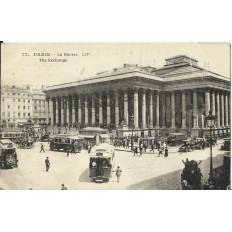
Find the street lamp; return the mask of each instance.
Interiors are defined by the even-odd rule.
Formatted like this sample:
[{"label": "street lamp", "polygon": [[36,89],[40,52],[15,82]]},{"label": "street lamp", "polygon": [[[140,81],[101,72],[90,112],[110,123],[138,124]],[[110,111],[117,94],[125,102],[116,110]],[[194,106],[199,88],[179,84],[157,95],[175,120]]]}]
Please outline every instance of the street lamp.
[{"label": "street lamp", "polygon": [[207,125],[210,129],[210,170],[208,182],[211,185],[215,184],[214,183],[213,170],[213,166],[212,149],[212,128],[214,127],[216,118],[212,113],[213,112],[209,111],[209,115],[205,118]]},{"label": "street lamp", "polygon": [[133,136],[134,122],[134,117],[132,113],[131,118],[131,124],[132,130],[131,143],[131,150],[133,150],[133,141],[132,143]]}]

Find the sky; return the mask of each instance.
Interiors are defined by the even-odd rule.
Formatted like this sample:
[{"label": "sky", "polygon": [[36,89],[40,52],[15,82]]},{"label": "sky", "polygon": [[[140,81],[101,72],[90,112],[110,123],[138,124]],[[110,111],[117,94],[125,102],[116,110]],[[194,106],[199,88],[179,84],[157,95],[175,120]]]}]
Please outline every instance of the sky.
[{"label": "sky", "polygon": [[[71,82],[91,77],[97,73],[117,68],[122,67],[124,63],[131,64],[137,64],[143,66],[152,66],[157,68],[165,65],[165,59],[178,55],[186,55],[199,61],[198,65],[209,70],[230,78],[230,48],[229,44],[219,43],[94,43],[61,43],[57,44],[41,43],[35,43],[31,44],[23,43],[7,43],[2,45],[2,84],[9,84],[23,85],[28,84],[38,88],[43,85],[47,86]],[[63,59],[67,62],[54,62],[54,59]],[[64,53],[77,54],[74,56],[64,56]],[[41,56],[41,53],[50,53],[50,56]]]}]

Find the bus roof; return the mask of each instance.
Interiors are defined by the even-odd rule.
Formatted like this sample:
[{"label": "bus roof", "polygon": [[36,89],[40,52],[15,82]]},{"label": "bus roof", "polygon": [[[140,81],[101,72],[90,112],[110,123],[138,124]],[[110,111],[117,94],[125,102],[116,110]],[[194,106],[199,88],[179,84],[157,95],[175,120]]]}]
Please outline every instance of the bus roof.
[{"label": "bus roof", "polygon": [[[102,144],[95,146],[91,149],[91,156],[98,156],[97,153],[108,153],[106,156],[110,156],[108,157],[112,156],[110,155],[109,154],[113,154],[114,152],[114,146],[110,144],[106,143],[102,143]],[[105,157],[105,156],[104,154],[103,156]]]},{"label": "bus roof", "polygon": [[13,142],[11,140],[7,139],[1,139],[0,142],[2,145],[13,144]]}]

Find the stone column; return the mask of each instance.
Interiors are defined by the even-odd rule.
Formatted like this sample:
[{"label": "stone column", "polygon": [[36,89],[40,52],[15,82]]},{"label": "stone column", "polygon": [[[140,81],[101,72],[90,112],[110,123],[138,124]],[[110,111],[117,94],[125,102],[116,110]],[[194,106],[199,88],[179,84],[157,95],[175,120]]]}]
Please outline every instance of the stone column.
[{"label": "stone column", "polygon": [[195,88],[193,91],[193,128],[198,128],[198,106],[197,95],[197,91]]},{"label": "stone column", "polygon": [[69,97],[69,95],[66,100],[66,108],[67,106],[66,110],[67,108],[66,113],[66,121],[68,124],[69,126],[69,123],[70,119],[69,121],[70,115],[69,113],[70,109],[69,99],[70,101]]},{"label": "stone column", "polygon": [[220,94],[217,90],[216,95],[216,104],[217,102],[216,107],[216,125],[218,129],[220,126]]},{"label": "stone column", "polygon": [[166,104],[165,97],[165,92],[163,92],[161,96],[162,98],[162,128],[165,128],[165,110],[166,106],[165,108]]},{"label": "stone column", "polygon": [[51,126],[53,126],[54,122],[54,102],[52,98],[50,99],[49,100],[49,112],[50,110],[49,116],[51,119]]},{"label": "stone column", "polygon": [[230,112],[230,108],[231,110],[230,105],[230,92],[228,92],[228,126],[230,126],[231,117]]},{"label": "stone column", "polygon": [[149,93],[149,127],[152,128],[153,128],[153,91],[150,90]]},{"label": "stone column", "polygon": [[117,129],[119,126],[119,94],[116,90],[115,93],[115,125]]},{"label": "stone column", "polygon": [[138,89],[134,89],[133,91],[134,95],[134,124],[135,128],[138,128]]},{"label": "stone column", "polygon": [[92,94],[92,107],[91,114],[92,118],[91,116],[92,120],[92,125],[94,125],[96,121],[95,120],[95,96],[96,95]]},{"label": "stone column", "polygon": [[88,124],[89,123],[88,118],[88,97],[89,96],[85,95],[85,124]]},{"label": "stone column", "polygon": [[45,105],[46,117],[46,121],[48,125],[49,122],[49,98],[46,98]]},{"label": "stone column", "polygon": [[215,112],[215,90],[212,90],[211,95],[212,102],[211,103],[211,107],[212,115],[213,115],[217,114]]},{"label": "stone column", "polygon": [[171,92],[171,117],[172,115],[171,122],[171,128],[175,128],[176,127],[175,124],[175,120],[176,122],[175,117],[175,92],[173,92],[175,91]]},{"label": "stone column", "polygon": [[56,97],[56,125],[58,122],[58,97]]},{"label": "stone column", "polygon": [[74,126],[75,120],[75,97],[73,94],[72,99],[72,126]]},{"label": "stone column", "polygon": [[61,98],[61,126],[65,125],[64,124],[64,100],[62,96]]},{"label": "stone column", "polygon": [[225,112],[224,103],[224,93],[221,93],[221,127],[223,128],[225,126],[224,121],[224,110]]},{"label": "stone column", "polygon": [[142,91],[142,128],[146,128],[147,127],[146,122],[146,92],[143,88]]},{"label": "stone column", "polygon": [[103,122],[103,118],[102,103],[102,93],[100,93],[99,96],[99,124],[102,124]]},{"label": "stone column", "polygon": [[127,90],[124,90],[124,117],[128,125],[129,122],[128,119],[128,95]]},{"label": "stone column", "polygon": [[185,90],[182,90],[182,129],[185,129],[186,127],[186,120],[187,116],[186,107],[186,95]]},{"label": "stone column", "polygon": [[208,116],[209,115],[210,107],[210,93],[209,89],[205,89],[205,115]]},{"label": "stone column", "polygon": [[228,127],[229,124],[228,123],[229,114],[228,111],[228,93],[225,93],[225,127]]},{"label": "stone column", "polygon": [[156,96],[156,128],[159,128],[160,127],[159,122],[159,114],[160,116],[159,107],[159,99],[160,93],[161,92],[157,91]]},{"label": "stone column", "polygon": [[107,124],[110,124],[111,122],[111,118],[110,103],[110,92],[108,92],[106,93],[107,97]]},{"label": "stone column", "polygon": [[78,123],[81,123],[82,122],[81,113],[81,95],[78,95]]}]

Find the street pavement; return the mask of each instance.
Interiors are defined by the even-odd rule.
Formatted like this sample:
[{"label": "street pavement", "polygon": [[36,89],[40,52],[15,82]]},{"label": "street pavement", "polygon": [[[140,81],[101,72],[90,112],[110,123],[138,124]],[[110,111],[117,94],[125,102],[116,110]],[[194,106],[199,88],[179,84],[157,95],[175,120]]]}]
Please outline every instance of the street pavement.
[{"label": "street pavement", "polygon": [[[97,189],[101,190],[110,189],[157,189],[176,190],[180,189],[180,176],[184,166],[181,159],[198,160],[203,160],[200,165],[203,175],[203,183],[207,181],[209,170],[209,163],[210,149],[200,150],[196,150],[192,152],[184,153],[177,152],[178,147],[169,147],[169,154],[168,158],[158,157],[158,151],[145,153],[140,157],[138,156],[134,157],[132,152],[121,149],[115,151],[116,162],[114,167],[120,166],[122,173],[120,183],[117,183],[117,179],[114,172],[112,177],[108,183],[93,183],[89,177],[89,155],[86,150],[76,154],[71,154],[67,157],[67,153],[60,151],[49,151],[49,143],[43,143],[45,147],[45,153],[40,153],[40,143],[37,142],[34,149],[17,149],[19,163],[19,167],[14,169],[1,170],[0,183],[1,187],[5,189],[28,190],[28,189],[39,190],[57,190],[61,189],[61,184],[65,184],[69,190],[82,189]],[[223,164],[223,155],[227,152],[219,150],[223,140],[219,140],[217,146],[213,147],[213,164],[215,168]],[[45,171],[45,157],[49,157],[51,165],[49,172]]]}]

